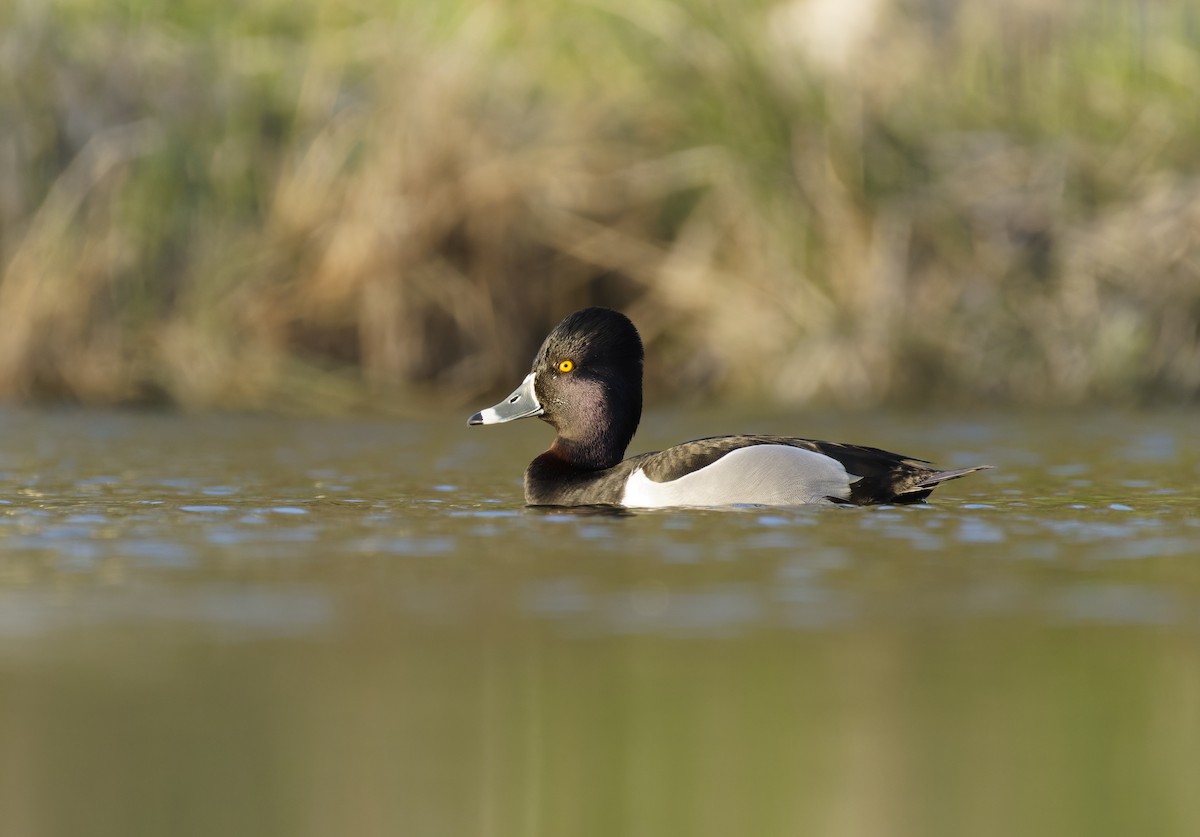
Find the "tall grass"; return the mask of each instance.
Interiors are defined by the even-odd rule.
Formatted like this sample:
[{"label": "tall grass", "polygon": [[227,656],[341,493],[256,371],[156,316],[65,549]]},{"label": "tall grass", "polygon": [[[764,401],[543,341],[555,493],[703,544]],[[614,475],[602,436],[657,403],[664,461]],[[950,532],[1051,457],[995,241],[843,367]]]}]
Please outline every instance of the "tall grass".
[{"label": "tall grass", "polygon": [[240,3],[58,0],[0,10],[0,395],[16,398],[167,402],[190,406],[332,409],[476,398],[516,381],[543,332],[573,307],[606,303],[629,311],[651,345],[650,378],[657,393],[857,404],[931,399],[1037,403],[1196,398],[1200,383],[1200,18],[1185,0],[994,4],[979,0],[793,0],[786,2],[512,0],[451,4],[254,0]]}]

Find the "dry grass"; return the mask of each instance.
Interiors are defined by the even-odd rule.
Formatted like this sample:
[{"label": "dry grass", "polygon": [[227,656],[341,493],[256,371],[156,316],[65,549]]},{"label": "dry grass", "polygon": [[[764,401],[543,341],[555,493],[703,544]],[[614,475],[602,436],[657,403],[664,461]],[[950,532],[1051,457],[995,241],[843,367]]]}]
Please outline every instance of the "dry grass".
[{"label": "dry grass", "polygon": [[866,404],[931,398],[1046,403],[1195,397],[1200,390],[1200,187],[1193,150],[1200,146],[1198,16],[1182,1],[1043,5],[803,1],[723,9],[720,3],[499,3],[438,8],[257,1],[221,9],[144,0],[115,10],[80,0],[0,12],[0,118],[15,128],[0,135],[0,394],[11,397],[329,410],[477,397],[515,382],[544,331],[570,309],[597,302],[627,309],[652,345],[651,379],[657,393]]}]

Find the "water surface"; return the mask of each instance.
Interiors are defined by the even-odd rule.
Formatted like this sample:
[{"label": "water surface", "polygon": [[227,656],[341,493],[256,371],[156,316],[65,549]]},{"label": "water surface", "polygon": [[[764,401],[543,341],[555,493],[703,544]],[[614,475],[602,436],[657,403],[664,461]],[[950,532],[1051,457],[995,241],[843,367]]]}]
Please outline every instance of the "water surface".
[{"label": "water surface", "polygon": [[928,506],[609,513],[523,509],[520,471],[550,438],[540,422],[466,429],[465,415],[420,422],[9,410],[0,414],[0,833],[16,835],[797,835],[1188,835],[1200,833],[1200,464],[1195,415],[1181,413],[1017,416],[808,416],[651,412],[633,451],[730,431],[793,433],[883,446],[952,467],[989,462],[998,469],[944,485]]}]

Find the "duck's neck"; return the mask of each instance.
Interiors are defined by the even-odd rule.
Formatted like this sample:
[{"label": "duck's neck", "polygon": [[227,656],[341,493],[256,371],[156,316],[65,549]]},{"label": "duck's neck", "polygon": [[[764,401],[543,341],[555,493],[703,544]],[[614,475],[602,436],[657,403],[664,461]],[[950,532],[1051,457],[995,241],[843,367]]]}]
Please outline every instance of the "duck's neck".
[{"label": "duck's neck", "polygon": [[590,471],[607,469],[621,461],[628,443],[621,444],[609,438],[601,437],[582,439],[567,438],[560,435],[556,437],[550,448],[541,456],[555,459],[577,469]]},{"label": "duck's neck", "polygon": [[631,410],[607,412],[603,419],[575,425],[569,434],[560,431],[549,449],[542,457],[554,458],[578,470],[596,471],[611,468],[622,460],[636,430],[640,419],[640,399]]},{"label": "duck's neck", "polygon": [[601,379],[587,381],[589,398],[581,398],[577,403],[581,407],[560,411],[546,419],[555,429],[557,434],[550,448],[538,459],[554,460],[571,468],[584,471],[596,471],[610,468],[621,462],[640,422],[642,403],[639,374],[636,388],[613,385]]}]

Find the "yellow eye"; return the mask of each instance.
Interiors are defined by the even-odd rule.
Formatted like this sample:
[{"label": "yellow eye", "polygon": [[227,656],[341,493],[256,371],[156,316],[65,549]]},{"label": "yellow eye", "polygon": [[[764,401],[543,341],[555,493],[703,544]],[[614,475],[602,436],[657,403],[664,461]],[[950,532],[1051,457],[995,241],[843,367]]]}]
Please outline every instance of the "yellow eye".
[{"label": "yellow eye", "polygon": [[558,371],[564,373],[570,373],[576,367],[573,361],[569,359],[564,359],[557,364]]}]

